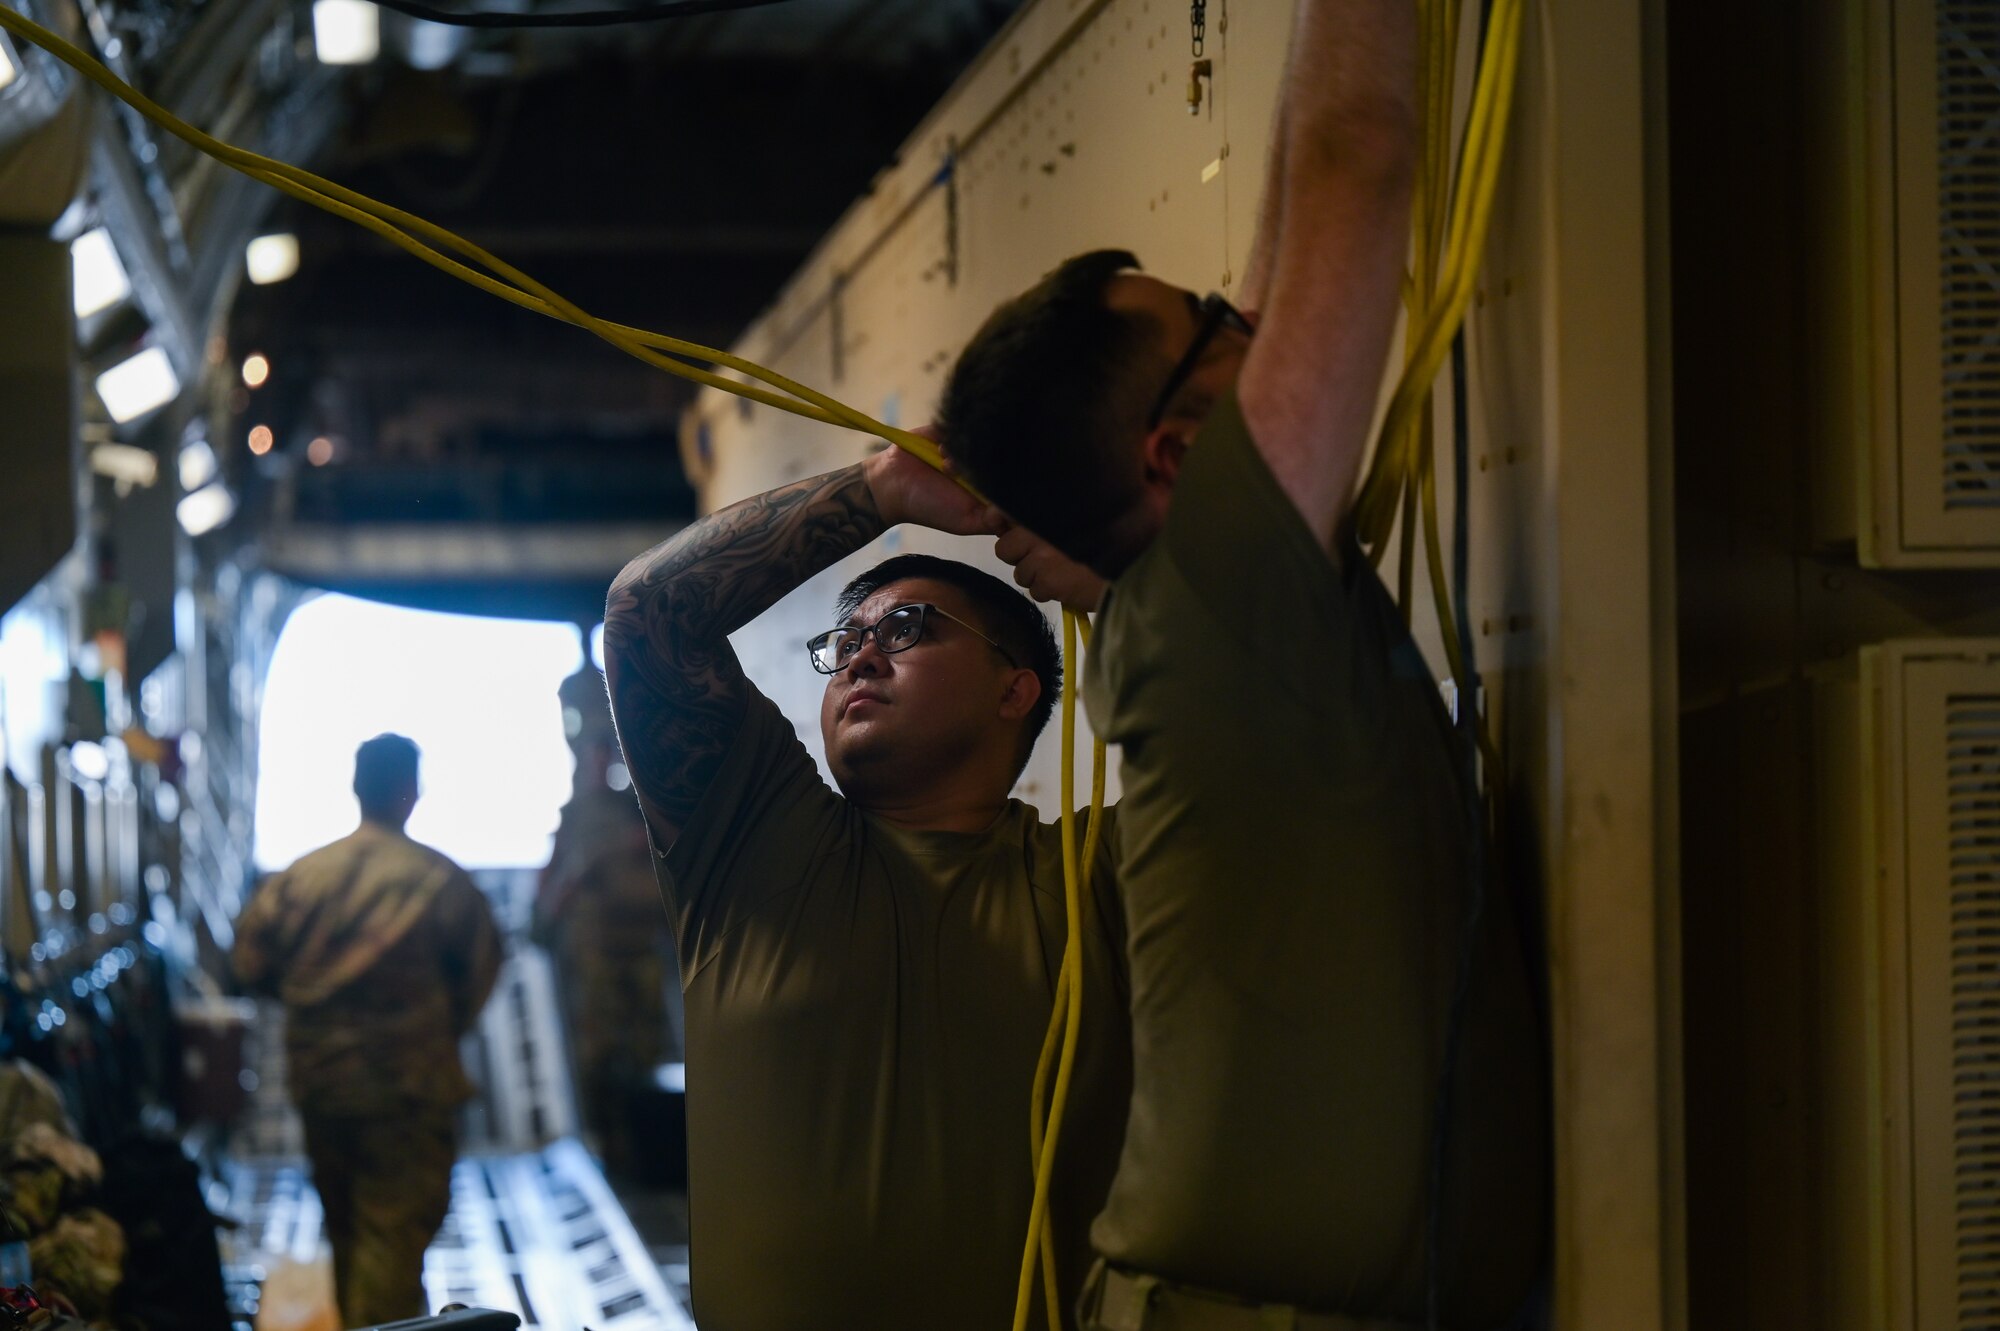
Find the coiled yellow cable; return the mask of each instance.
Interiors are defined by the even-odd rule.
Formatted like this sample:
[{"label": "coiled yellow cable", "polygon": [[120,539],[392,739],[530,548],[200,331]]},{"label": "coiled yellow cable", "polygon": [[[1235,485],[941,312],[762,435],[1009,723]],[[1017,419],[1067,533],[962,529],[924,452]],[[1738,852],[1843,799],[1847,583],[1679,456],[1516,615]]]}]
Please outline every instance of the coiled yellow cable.
[{"label": "coiled yellow cable", "polygon": [[[1062,702],[1061,832],[1064,866],[1067,939],[1057,985],[1056,1000],[1038,1064],[1031,1103],[1031,1143],[1036,1161],[1035,1186],[1017,1290],[1013,1331],[1025,1331],[1029,1317],[1039,1256],[1050,1331],[1062,1326],[1055,1254],[1048,1216],[1048,1202],[1061,1127],[1079,1040],[1082,990],[1082,903],[1099,846],[1105,788],[1106,748],[1101,738],[1093,744],[1091,815],[1079,864],[1075,827],[1074,774],[1076,688],[1066,688]],[[1079,632],[1088,644],[1088,623],[1081,615],[1064,612],[1064,656],[1074,680]],[[1052,1063],[1056,1071],[1044,1129],[1042,1109]]]},{"label": "coiled yellow cable", "polygon": [[[1378,561],[1399,511],[1402,517],[1405,606],[1415,512],[1420,509],[1433,596],[1453,675],[1466,699],[1473,697],[1444,579],[1435,498],[1435,463],[1429,417],[1431,387],[1472,294],[1495,194],[1519,48],[1522,0],[1496,0],[1468,120],[1459,179],[1446,226],[1439,223],[1448,188],[1448,124],[1461,0],[1422,0],[1421,100],[1425,110],[1424,156],[1413,223],[1414,268],[1406,288],[1411,330],[1405,361],[1355,513],[1357,535]],[[946,472],[942,453],[932,441],[882,422],[745,358],[659,333],[598,319],[513,266],[447,230],[286,163],[235,147],[187,124],[140,93],[78,47],[12,9],[0,4],[0,29],[42,48],[161,128],[215,159],[292,197],[365,227],[439,270],[525,309],[571,323],[657,369],[800,416],[876,435]],[[1078,1043],[1082,1001],[1082,900],[1101,835],[1106,748],[1094,743],[1090,819],[1080,862],[1074,827],[1075,687],[1063,699],[1062,831],[1067,937],[1030,1106],[1035,1186],[1014,1321],[1016,1331],[1026,1326],[1039,1258],[1050,1328],[1062,1325],[1047,1199]],[[1065,657],[1073,662],[1079,633],[1088,645],[1088,620],[1064,611]],[[689,362],[704,361],[769,386],[729,378]],[[1483,719],[1475,717],[1482,750],[1494,760]],[[489,270],[483,273],[450,256],[447,249]]]}]

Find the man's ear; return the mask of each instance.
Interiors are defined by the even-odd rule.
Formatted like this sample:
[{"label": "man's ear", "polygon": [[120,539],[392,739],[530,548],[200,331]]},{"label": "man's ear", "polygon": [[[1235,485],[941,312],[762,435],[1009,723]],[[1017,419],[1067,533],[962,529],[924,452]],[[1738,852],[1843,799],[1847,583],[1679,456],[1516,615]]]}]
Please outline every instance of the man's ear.
[{"label": "man's ear", "polygon": [[1038,675],[1031,669],[1023,667],[1013,670],[1000,701],[999,712],[1000,717],[1007,720],[1021,720],[1032,712],[1042,693],[1042,686]]},{"label": "man's ear", "polygon": [[1179,468],[1191,442],[1186,432],[1173,424],[1163,423],[1148,434],[1142,444],[1141,462],[1144,479],[1148,487],[1161,486],[1170,489],[1177,483]]}]

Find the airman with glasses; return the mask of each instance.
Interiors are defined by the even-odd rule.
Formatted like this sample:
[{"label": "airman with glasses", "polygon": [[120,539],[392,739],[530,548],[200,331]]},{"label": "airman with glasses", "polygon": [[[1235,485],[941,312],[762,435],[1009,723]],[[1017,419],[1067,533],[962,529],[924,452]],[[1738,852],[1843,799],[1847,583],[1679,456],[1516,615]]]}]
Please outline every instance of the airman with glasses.
[{"label": "airman with glasses", "polygon": [[[902,522],[960,535],[996,535],[1004,524],[954,483],[895,449],[860,464],[786,486],[706,517],[629,566],[612,587],[605,630],[607,677],[621,741],[648,823],[684,978],[694,1313],[702,1324],[754,1331],[820,1326],[923,1329],[992,1324],[1011,1309],[1034,1180],[1026,1125],[1032,1084],[1067,932],[1059,826],[1011,795],[1057,700],[1064,666],[1044,612],[999,578],[948,558],[905,553],[848,581],[824,630],[807,641],[809,665],[823,677],[819,721],[830,787],[789,719],[747,679],[727,637],[823,569]],[[1089,1261],[1088,1222],[1104,1200],[1124,1130],[1131,1060],[1120,905],[1105,853],[1084,902],[1085,1020],[1051,1206],[1064,1308],[1072,1307]]]}]

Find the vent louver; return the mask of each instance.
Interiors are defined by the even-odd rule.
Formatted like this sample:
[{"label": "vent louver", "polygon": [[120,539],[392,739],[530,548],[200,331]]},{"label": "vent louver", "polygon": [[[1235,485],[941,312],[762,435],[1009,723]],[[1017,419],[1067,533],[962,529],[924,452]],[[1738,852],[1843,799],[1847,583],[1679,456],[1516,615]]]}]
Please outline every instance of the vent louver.
[{"label": "vent louver", "polygon": [[2000,7],[1991,0],[1939,0],[1937,6],[1938,162],[1943,398],[1943,499],[1946,510],[2000,508]]},{"label": "vent louver", "polygon": [[2000,1328],[2000,695],[1951,694],[1945,707],[1950,850],[1953,1141],[1959,1329]]}]

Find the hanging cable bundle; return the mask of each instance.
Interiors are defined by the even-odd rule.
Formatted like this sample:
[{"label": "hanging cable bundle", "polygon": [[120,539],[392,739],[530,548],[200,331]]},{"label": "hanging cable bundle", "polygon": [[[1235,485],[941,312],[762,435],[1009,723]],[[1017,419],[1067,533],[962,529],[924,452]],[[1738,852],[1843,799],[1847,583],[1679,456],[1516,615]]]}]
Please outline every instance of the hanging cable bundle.
[{"label": "hanging cable bundle", "polygon": [[[1450,671],[1462,697],[1471,699],[1473,686],[1452,608],[1438,524],[1432,390],[1473,295],[1496,193],[1519,56],[1523,8],[1521,0],[1496,0],[1486,26],[1455,178],[1450,175],[1449,130],[1462,0],[1420,0],[1419,94],[1424,116],[1423,154],[1413,215],[1413,262],[1405,287],[1406,341],[1404,367],[1383,422],[1373,460],[1353,510],[1356,537],[1377,565],[1385,555],[1392,532],[1400,527],[1399,600],[1410,616],[1414,545],[1420,520],[1433,600]],[[1479,746],[1490,765],[1498,762],[1490,738],[1481,724]]]},{"label": "hanging cable bundle", "polygon": [[[1061,832],[1065,877],[1066,943],[1058,974],[1054,1004],[1035,1075],[1031,1105],[1030,1139],[1036,1165],[1029,1228],[1024,1246],[1013,1327],[1021,1331],[1027,1326],[1039,1260],[1050,1331],[1062,1325],[1054,1242],[1049,1220],[1049,1197],[1062,1122],[1079,1038],[1083,984],[1082,961],[1082,903],[1100,844],[1106,776],[1106,746],[1100,738],[1093,745],[1090,815],[1079,861],[1075,823],[1074,776],[1076,689],[1065,689],[1062,704]],[[1089,622],[1076,612],[1065,610],[1063,649],[1074,679],[1078,636],[1089,650]]]},{"label": "hanging cable bundle", "polygon": [[[1467,813],[1473,828],[1470,890],[1458,942],[1457,972],[1446,1020],[1442,1066],[1433,1105],[1423,1231],[1427,1327],[1439,1326],[1443,1295],[1442,1214],[1457,1062],[1493,850],[1503,817],[1504,769],[1480,704],[1479,680],[1470,665],[1469,620],[1461,603],[1455,613],[1437,514],[1433,386],[1446,357],[1454,354],[1453,404],[1461,447],[1467,410],[1462,325],[1476,282],[1497,186],[1518,61],[1522,19],[1522,0],[1495,0],[1480,27],[1479,60],[1455,178],[1450,169],[1450,131],[1463,0],[1420,0],[1419,102],[1423,117],[1422,155],[1412,213],[1412,264],[1405,283],[1405,360],[1353,513],[1356,536],[1378,566],[1394,532],[1398,537],[1398,599],[1407,625],[1412,618],[1416,536],[1420,522],[1433,605],[1461,711],[1460,726],[1471,738],[1467,759]],[[1462,469],[1458,475],[1456,556],[1465,558],[1467,496]],[[1477,782],[1482,759],[1488,792],[1482,799]]]}]

